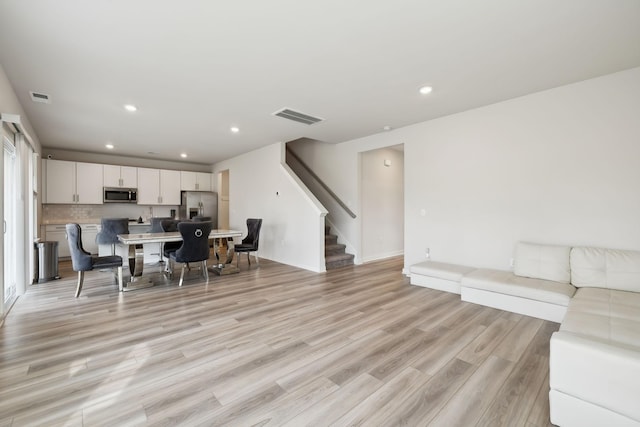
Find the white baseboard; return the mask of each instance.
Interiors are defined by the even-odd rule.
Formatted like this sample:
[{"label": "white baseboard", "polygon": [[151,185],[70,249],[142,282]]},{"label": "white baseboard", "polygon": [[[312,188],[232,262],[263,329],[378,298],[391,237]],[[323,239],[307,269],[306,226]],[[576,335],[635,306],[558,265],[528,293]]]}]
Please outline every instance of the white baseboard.
[{"label": "white baseboard", "polygon": [[404,255],[404,250],[398,250],[400,251],[395,251],[379,254],[374,255],[363,258],[362,261],[363,263],[375,261],[393,257]]}]

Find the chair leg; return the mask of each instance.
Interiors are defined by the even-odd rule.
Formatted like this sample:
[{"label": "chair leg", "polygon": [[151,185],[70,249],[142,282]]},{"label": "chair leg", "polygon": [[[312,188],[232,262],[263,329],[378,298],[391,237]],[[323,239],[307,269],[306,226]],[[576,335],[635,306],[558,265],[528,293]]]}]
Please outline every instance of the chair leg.
[{"label": "chair leg", "polygon": [[202,260],[202,265],[203,273],[206,283],[210,282],[209,281],[208,271],[207,269],[206,260],[204,260],[203,262]]},{"label": "chair leg", "polygon": [[173,274],[173,261],[169,258],[168,258],[166,263],[164,272],[166,273],[169,278],[172,278]]},{"label": "chair leg", "polygon": [[118,283],[119,291],[122,292],[123,292],[123,281],[122,266],[118,266],[120,267],[117,267],[118,279]]},{"label": "chair leg", "polygon": [[160,254],[159,252],[160,259],[159,263],[162,264],[164,264],[163,254],[164,250],[164,242],[161,242],[160,247]]},{"label": "chair leg", "polygon": [[181,286],[183,285],[183,281],[185,270],[185,263],[183,263],[182,266],[180,279],[179,284],[179,286]]},{"label": "chair leg", "polygon": [[258,252],[254,252],[254,256],[256,261],[256,265],[259,265],[259,259],[257,253]]},{"label": "chair leg", "polygon": [[247,252],[247,258],[249,267],[251,266],[250,257],[250,252]]},{"label": "chair leg", "polygon": [[84,275],[84,271],[79,271],[78,274],[77,288],[76,290],[75,297],[78,298],[80,294],[83,285]]}]

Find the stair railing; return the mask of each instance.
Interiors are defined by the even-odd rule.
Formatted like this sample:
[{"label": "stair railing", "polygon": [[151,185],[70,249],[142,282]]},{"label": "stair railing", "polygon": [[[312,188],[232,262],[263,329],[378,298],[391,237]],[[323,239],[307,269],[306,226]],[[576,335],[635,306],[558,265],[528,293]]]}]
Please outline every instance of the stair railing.
[{"label": "stair railing", "polygon": [[347,213],[351,217],[355,219],[356,215],[327,185],[303,160],[288,147],[286,149],[287,154],[292,156],[323,188]]}]

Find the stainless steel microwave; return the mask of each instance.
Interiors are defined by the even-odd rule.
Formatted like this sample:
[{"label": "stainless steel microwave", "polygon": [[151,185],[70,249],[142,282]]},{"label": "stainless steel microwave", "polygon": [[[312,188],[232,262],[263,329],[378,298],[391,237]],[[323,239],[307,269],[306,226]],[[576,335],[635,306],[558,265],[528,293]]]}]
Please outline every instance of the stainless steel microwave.
[{"label": "stainless steel microwave", "polygon": [[137,188],[122,188],[104,187],[103,196],[103,203],[137,203]]}]

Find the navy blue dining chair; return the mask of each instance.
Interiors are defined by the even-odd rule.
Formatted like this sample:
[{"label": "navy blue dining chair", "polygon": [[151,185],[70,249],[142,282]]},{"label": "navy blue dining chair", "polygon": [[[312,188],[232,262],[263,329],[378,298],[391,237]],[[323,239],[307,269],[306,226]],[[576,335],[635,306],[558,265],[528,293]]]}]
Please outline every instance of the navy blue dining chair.
[{"label": "navy blue dining chair", "polygon": [[[162,232],[166,231],[162,228],[162,221],[173,220],[173,217],[153,217],[150,219],[151,225],[150,233],[155,233]],[[160,259],[159,263],[161,264],[165,263],[163,258],[165,243],[160,243],[160,250],[159,254]]]},{"label": "navy blue dining chair", "polygon": [[122,271],[123,261],[122,257],[117,255],[103,256],[93,256],[83,248],[81,230],[79,224],[75,223],[66,224],[66,232],[72,260],[72,267],[74,271],[78,272],[78,278],[75,296],[77,298],[80,294],[83,284],[85,271],[90,271],[97,268],[117,268],[117,279],[120,292],[123,290],[123,284]]},{"label": "navy blue dining chair", "polygon": [[247,230],[247,235],[240,244],[234,245],[234,250],[237,255],[236,266],[239,266],[240,253],[247,253],[247,258],[250,267],[250,253],[253,252],[257,263],[259,266],[259,260],[257,253],[259,246],[259,239],[262,222],[262,219],[250,218],[246,220]]},{"label": "navy blue dining chair", "polygon": [[210,254],[209,245],[209,235],[212,229],[212,222],[179,222],[178,229],[183,239],[182,244],[176,251],[170,253],[170,261],[182,263],[182,267],[179,285],[182,287],[186,265],[189,263],[201,262],[201,267],[203,275],[208,284],[208,274],[206,262],[209,258]]},{"label": "navy blue dining chair", "polygon": [[111,245],[112,251],[112,255],[115,255],[115,245],[120,243],[117,236],[119,234],[129,234],[129,218],[101,218],[101,229],[96,236],[96,243],[99,245]]},{"label": "navy blue dining chair", "polygon": [[[161,222],[161,230],[164,232],[178,232],[178,223],[182,221],[178,220],[170,219],[166,219]],[[167,258],[169,258],[171,252],[175,252],[182,244],[182,242],[165,242],[163,248],[163,255]]]}]

